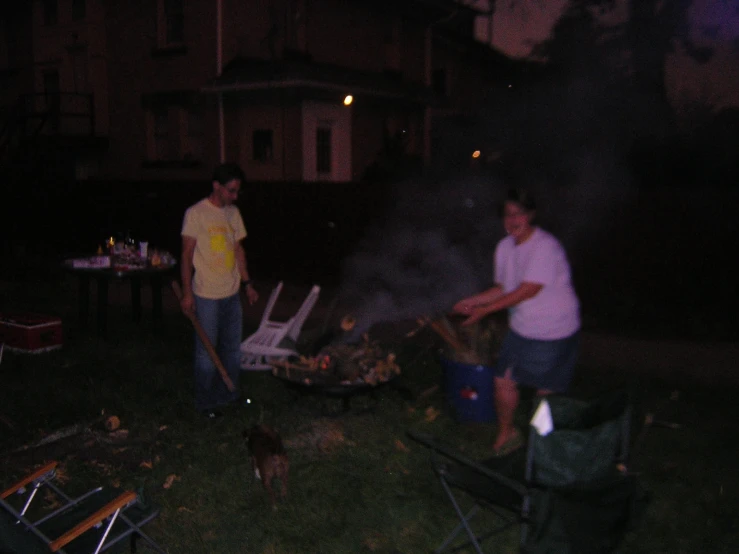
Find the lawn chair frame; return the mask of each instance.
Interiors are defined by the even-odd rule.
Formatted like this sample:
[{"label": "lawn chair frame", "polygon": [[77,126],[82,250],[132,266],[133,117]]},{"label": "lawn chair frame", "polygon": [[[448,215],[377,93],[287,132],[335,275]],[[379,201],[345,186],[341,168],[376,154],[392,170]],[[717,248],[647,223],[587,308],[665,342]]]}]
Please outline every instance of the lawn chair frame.
[{"label": "lawn chair frame", "polygon": [[[2,516],[5,522],[0,521],[0,526],[4,523],[20,526],[46,545],[48,551],[67,554],[67,546],[73,547],[73,541],[93,529],[97,529],[98,538],[93,548],[85,553],[96,554],[106,551],[126,538],[131,538],[131,552],[135,551],[135,538],[142,538],[155,551],[161,554],[166,554],[151,537],[142,531],[141,527],[158,516],[158,509],[151,509],[143,518],[136,522],[127,516],[126,512],[140,503],[138,495],[132,491],[125,491],[85,517],[54,539],[41,530],[42,525],[64,515],[87,500],[101,494],[104,487],[97,487],[75,498],[69,497],[55,482],[58,462],[54,461],[47,464],[20,480],[0,494],[0,506],[5,512]],[[43,487],[47,487],[65,502],[62,506],[47,513],[35,521],[31,521],[27,515],[36,496]],[[18,496],[22,506],[19,510],[8,501],[14,495]],[[112,533],[117,520],[123,521],[124,528]],[[79,552],[78,548],[68,552]]]}]

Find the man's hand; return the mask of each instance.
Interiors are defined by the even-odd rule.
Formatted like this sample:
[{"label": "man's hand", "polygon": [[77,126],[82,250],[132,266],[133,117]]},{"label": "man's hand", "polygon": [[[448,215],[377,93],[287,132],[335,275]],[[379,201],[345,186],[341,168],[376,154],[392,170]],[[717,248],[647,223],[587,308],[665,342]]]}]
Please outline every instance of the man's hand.
[{"label": "man's hand", "polygon": [[474,306],[474,302],[468,298],[458,301],[452,308],[452,313],[463,315],[469,315],[472,310]]},{"label": "man's hand", "polygon": [[255,288],[251,284],[247,284],[245,288],[245,292],[248,303],[252,305],[259,299],[259,295]]},{"label": "man's hand", "polygon": [[190,293],[185,293],[180,301],[180,306],[184,314],[189,317],[195,314],[195,310],[194,296]]},{"label": "man's hand", "polygon": [[474,324],[478,322],[491,312],[487,306],[478,306],[470,308],[465,312],[458,312],[468,316],[461,324],[461,326],[469,326]]}]

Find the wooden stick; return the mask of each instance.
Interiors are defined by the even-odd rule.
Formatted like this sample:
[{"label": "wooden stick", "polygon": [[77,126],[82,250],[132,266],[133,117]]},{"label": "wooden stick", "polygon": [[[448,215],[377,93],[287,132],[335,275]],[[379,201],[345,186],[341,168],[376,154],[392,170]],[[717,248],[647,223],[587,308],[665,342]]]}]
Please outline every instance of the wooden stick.
[{"label": "wooden stick", "polygon": [[432,321],[430,318],[426,317],[422,318],[440,337],[456,351],[462,351],[468,348],[455,336],[448,331],[442,324],[437,321]]},{"label": "wooden stick", "polygon": [[417,318],[417,326],[405,334],[405,338],[412,338],[427,326],[427,322],[422,318]]},{"label": "wooden stick", "polygon": [[291,369],[305,372],[316,373],[318,368],[312,368],[304,366],[299,365],[285,361],[275,361],[271,363],[275,367],[281,368],[287,371]]},{"label": "wooden stick", "polygon": [[3,454],[2,458],[7,455],[14,454],[24,451],[37,448],[75,436],[89,431],[95,425],[102,421],[104,417],[102,415],[93,420],[86,422],[82,422],[72,425],[64,427],[46,436],[40,440],[34,443],[25,445],[15,449],[7,453]]},{"label": "wooden stick", "polygon": [[[198,336],[205,347],[211,359],[214,363],[220,375],[229,391],[233,392],[236,390],[234,385],[220,359],[205,331],[194,313],[184,313],[190,320]],[[171,285],[178,300],[181,301],[183,297],[182,289],[177,281],[172,281]]]}]

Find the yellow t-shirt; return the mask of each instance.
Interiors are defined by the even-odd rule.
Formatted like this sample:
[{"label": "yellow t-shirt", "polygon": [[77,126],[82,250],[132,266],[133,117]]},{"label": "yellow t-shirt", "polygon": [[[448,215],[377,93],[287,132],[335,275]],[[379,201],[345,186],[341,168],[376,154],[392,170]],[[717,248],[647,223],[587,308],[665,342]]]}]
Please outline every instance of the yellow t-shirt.
[{"label": "yellow t-shirt", "polygon": [[196,244],[193,259],[194,275],[192,287],[195,295],[210,299],[222,299],[237,293],[240,285],[240,276],[235,257],[235,250],[240,240],[246,237],[246,232],[242,218],[237,207],[232,205],[221,208],[214,205],[206,198],[188,208],[185,214],[181,235],[195,238]]}]

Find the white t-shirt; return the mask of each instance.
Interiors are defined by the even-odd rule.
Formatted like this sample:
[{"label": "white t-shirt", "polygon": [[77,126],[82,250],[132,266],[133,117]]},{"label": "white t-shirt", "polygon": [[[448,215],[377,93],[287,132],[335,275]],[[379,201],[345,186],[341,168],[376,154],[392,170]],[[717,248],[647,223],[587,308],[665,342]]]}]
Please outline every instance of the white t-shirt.
[{"label": "white t-shirt", "polygon": [[509,323],[512,330],[524,337],[539,340],[555,340],[569,337],[580,328],[579,302],[571,282],[571,272],[564,248],[554,236],[536,226],[532,235],[522,244],[516,245],[513,237],[508,236],[501,240],[496,247],[494,259],[494,283],[501,285],[505,293],[513,292],[523,282],[540,284],[544,286],[537,295],[509,309]]}]

